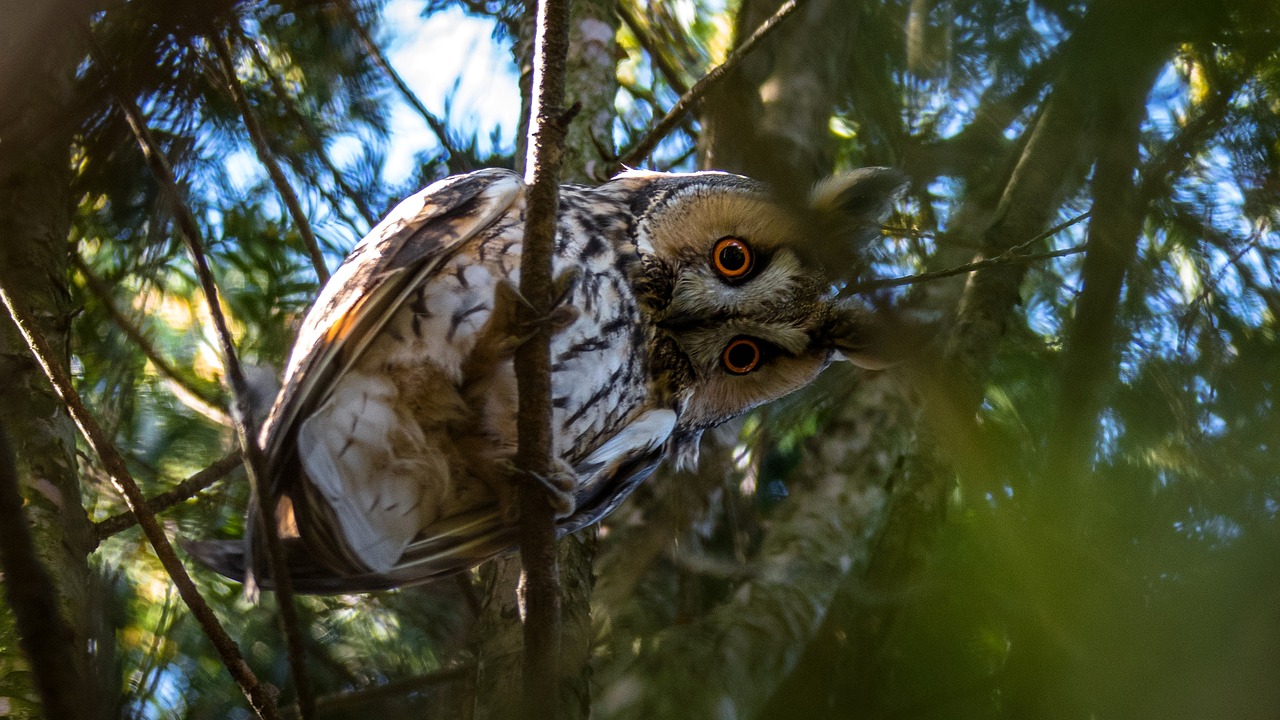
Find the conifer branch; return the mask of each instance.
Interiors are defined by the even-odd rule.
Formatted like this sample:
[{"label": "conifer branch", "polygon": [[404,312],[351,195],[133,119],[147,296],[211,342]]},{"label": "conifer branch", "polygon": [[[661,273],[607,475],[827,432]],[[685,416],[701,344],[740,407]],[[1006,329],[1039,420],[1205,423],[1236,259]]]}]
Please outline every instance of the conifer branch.
[{"label": "conifer branch", "polygon": [[[147,504],[152,513],[159,513],[190,499],[224,478],[243,465],[243,453],[239,450],[235,450],[167,490],[147,499]],[[95,547],[107,538],[119,533],[139,523],[135,514],[131,512],[124,512],[95,523],[92,528]]]},{"label": "conifer branch", "polygon": [[652,129],[619,158],[618,163],[624,166],[635,166],[649,156],[660,141],[666,137],[681,121],[684,116],[703,98],[711,87],[732,70],[787,18],[799,8],[804,0],[787,0],[771,17],[766,20],[722,63],[710,71],[690,88]]},{"label": "conifer branch", "polygon": [[[295,689],[304,720],[314,717],[314,701],[305,664],[305,651],[299,626],[291,581],[274,519],[275,515],[269,490],[262,482],[261,470],[265,465],[253,417],[248,386],[220,300],[220,294],[206,258],[202,236],[194,214],[188,206],[169,162],[148,128],[141,110],[131,96],[115,91],[114,96],[138,142],[149,168],[176,219],[181,237],[186,245],[204,295],[222,352],[227,378],[234,399],[232,418],[245,459],[245,467],[257,508],[260,528],[267,551],[268,568],[274,581]],[[110,69],[89,33],[92,58],[106,70]],[[140,492],[135,502],[152,518]],[[131,502],[131,508],[137,515],[140,509]],[[270,708],[274,717],[276,710],[273,703]]]},{"label": "conifer branch", "polygon": [[221,34],[212,33],[207,36],[208,43],[212,48],[228,91],[241,116],[259,161],[265,169],[294,222],[321,285],[328,281],[330,275],[308,218],[302,208],[296,193],[273,156],[265,134],[252,108],[236,73],[231,47]]},{"label": "conifer branch", "polygon": [[160,375],[172,383],[174,393],[183,403],[210,420],[224,426],[231,426],[231,421],[220,401],[179,372],[155,347],[142,332],[114,303],[107,283],[93,272],[78,253],[72,252],[71,262],[84,279],[89,290],[98,300],[117,326],[153,366]]},{"label": "conifer branch", "polygon": [[254,711],[264,720],[275,720],[280,717],[273,699],[245,662],[236,643],[228,634],[201,595],[177,555],[140,489],[128,470],[124,458],[114,446],[107,434],[87,410],[76,390],[69,375],[56,360],[46,340],[37,333],[34,320],[27,309],[17,305],[7,288],[0,284],[0,300],[6,307],[35,358],[89,445],[99,457],[113,484],[123,497],[140,524],[162,565],[173,581],[183,599],[216,649],[222,661],[247,698]]}]

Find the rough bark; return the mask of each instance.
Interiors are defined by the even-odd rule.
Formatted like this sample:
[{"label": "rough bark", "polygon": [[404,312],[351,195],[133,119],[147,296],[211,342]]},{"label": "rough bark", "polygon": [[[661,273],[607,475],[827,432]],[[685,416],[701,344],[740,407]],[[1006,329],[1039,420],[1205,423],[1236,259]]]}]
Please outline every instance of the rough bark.
[{"label": "rough bark", "polygon": [[32,668],[32,672],[46,715],[71,720],[88,720],[92,693],[82,693],[81,662],[77,662],[74,634],[58,610],[59,602],[51,578],[37,558],[24,511],[17,473],[7,432],[0,424],[0,571],[5,579],[4,596],[13,613],[19,636],[19,645]]},{"label": "rough bark", "polygon": [[[71,216],[71,112],[74,72],[81,55],[73,18],[87,14],[78,4],[22,3],[7,8],[0,28],[0,85],[5,99],[0,116],[0,182],[0,273],[17,298],[36,313],[40,331],[55,343],[64,369],[69,363],[68,334],[72,304],[68,289],[68,238]],[[7,427],[14,447],[25,509],[39,560],[52,577],[61,611],[73,630],[77,672],[87,678],[87,597],[91,580],[85,557],[89,547],[89,525],[81,504],[75,458],[74,428],[6,313],[0,315],[0,422]],[[15,671],[24,666],[15,646],[4,642],[0,657],[0,677],[11,680],[0,693],[0,716],[10,712],[16,717],[35,717],[33,688]],[[0,637],[12,637],[12,615],[0,611]]]},{"label": "rough bark", "polygon": [[[569,183],[594,183],[605,162],[601,155],[612,156],[612,125],[615,115],[613,102],[617,92],[615,35],[618,23],[614,0],[578,0],[572,7],[566,89],[566,104],[578,103],[582,108],[569,126],[564,147],[563,181]],[[495,560],[482,571],[484,602],[476,630],[477,677],[474,714],[476,720],[509,720],[520,713],[521,632],[517,598],[521,562],[514,556]],[[591,635],[590,596],[594,582],[595,528],[590,528],[558,542],[561,591],[561,672],[559,718],[586,718],[590,697],[588,661]],[[516,53],[522,72],[522,88],[527,103],[532,70],[529,63],[532,35],[517,43]],[[525,156],[522,143],[516,157]],[[519,138],[527,137],[523,126]]]}]

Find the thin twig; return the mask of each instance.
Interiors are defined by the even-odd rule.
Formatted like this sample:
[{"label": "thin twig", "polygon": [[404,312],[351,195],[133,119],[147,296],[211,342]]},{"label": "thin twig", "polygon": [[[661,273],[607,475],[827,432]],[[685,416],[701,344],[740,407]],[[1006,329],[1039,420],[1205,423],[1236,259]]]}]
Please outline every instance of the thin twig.
[{"label": "thin twig", "polygon": [[804,0],[788,0],[771,17],[766,20],[723,62],[697,81],[689,91],[684,93],[657,125],[619,158],[619,165],[634,166],[649,156],[659,142],[679,123],[681,119],[706,93],[710,87],[735,67],[766,37],[799,8]]},{"label": "thin twig", "polygon": [[[150,498],[146,502],[151,511],[157,514],[194,497],[243,465],[243,458],[241,450],[235,450],[167,490]],[[137,524],[138,520],[135,514],[127,511],[110,517],[94,524],[92,530],[95,547],[107,538],[123,531]]]},{"label": "thin twig", "polygon": [[909,276],[869,281],[851,286],[846,290],[851,293],[863,293],[888,288],[933,281],[1000,265],[1025,263],[1077,254],[1088,249],[1084,244],[1065,249],[1036,254],[1024,255],[1020,253],[1031,246],[1083,221],[1091,215],[1091,211],[1087,211],[1055,226],[1029,239],[1009,248],[998,256],[938,271]]},{"label": "thin twig", "polygon": [[1058,233],[1079,223],[1091,216],[1092,209],[1052,227],[1030,239],[1009,248],[995,259],[1012,259],[1023,251],[1041,241],[1050,238]]},{"label": "thin twig", "polygon": [[422,117],[450,158],[463,157],[453,146],[445,124],[439,117],[430,112],[394,68],[382,50],[369,34],[350,5],[348,0],[337,0],[336,5],[343,14],[367,53],[389,78],[404,98]]},{"label": "thin twig", "polygon": [[1011,256],[1006,253],[999,256],[939,271],[909,276],[864,282],[848,287],[848,293],[865,293],[881,289],[928,282],[1001,265],[1028,263],[1083,253],[1088,245],[1082,244],[1069,248],[1036,254]]},{"label": "thin twig", "polygon": [[75,719],[90,717],[83,699],[92,696],[83,691],[83,681],[76,669],[83,665],[75,661],[75,636],[58,611],[60,606],[51,577],[37,555],[25,513],[15,461],[6,429],[0,424],[0,567],[6,600],[12,611],[21,647],[28,660],[46,717]]},{"label": "thin twig", "polygon": [[124,459],[112,443],[108,435],[86,409],[67,372],[54,360],[57,356],[35,329],[34,321],[28,310],[16,304],[7,288],[0,284],[0,299],[5,305],[35,358],[90,446],[99,457],[113,484],[124,497],[163,566],[173,581],[183,599],[214,646],[223,662],[257,714],[265,720],[279,719],[279,713],[270,695],[246,664],[236,644],[228,634],[201,595],[180,561],[137,484],[129,473]]},{"label": "thin twig", "polygon": [[72,263],[83,277],[90,292],[96,297],[113,321],[131,342],[139,348],[143,355],[156,369],[159,374],[173,383],[175,392],[183,402],[202,415],[221,425],[230,426],[231,420],[216,398],[183,375],[166,359],[157,350],[138,327],[134,325],[114,303],[107,283],[95,274],[79,254],[72,252],[71,258]]},{"label": "thin twig", "polygon": [[[305,718],[314,717],[314,702],[305,665],[305,651],[298,623],[291,580],[275,523],[271,495],[261,481],[261,471],[265,464],[253,417],[248,386],[220,300],[220,295],[205,255],[200,231],[194,215],[184,200],[171,166],[146,124],[140,109],[130,96],[116,92],[115,98],[133,132],[154,177],[170,205],[205,296],[207,306],[221,347],[226,374],[234,399],[232,419],[246,460],[245,468],[257,506],[259,523],[267,551],[268,568],[274,581],[295,688]],[[95,62],[109,69],[92,37],[91,31],[87,31],[90,50]],[[138,503],[146,500],[139,496]]]},{"label": "thin twig", "polygon": [[346,180],[343,172],[338,169],[328,154],[324,141],[311,119],[301,111],[287,89],[287,85],[263,55],[257,43],[251,38],[246,37],[236,29],[240,44],[248,49],[255,63],[268,79],[268,83],[273,93],[289,115],[298,125],[322,163],[331,173],[335,183],[341,192],[354,203],[358,211],[370,227],[378,223],[378,217],[369,207],[363,196],[352,188]]},{"label": "thin twig", "polygon": [[207,35],[208,43],[212,48],[221,70],[226,87],[244,122],[247,131],[258,158],[270,177],[293,220],[321,284],[327,282],[330,275],[312,228],[296,194],[271,152],[266,136],[250,104],[244,89],[237,76],[231,49],[226,39],[220,33],[214,32]]},{"label": "thin twig", "polygon": [[528,184],[525,232],[521,257],[519,291],[528,303],[519,307],[518,327],[532,329],[532,336],[516,350],[518,405],[516,466],[525,471],[518,488],[521,512],[519,533],[521,557],[525,574],[525,602],[523,678],[524,715],[529,720],[550,720],[559,716],[560,652],[560,594],[554,511],[546,487],[537,479],[550,477],[556,466],[551,457],[553,449],[550,354],[551,329],[548,320],[554,300],[552,265],[559,195],[559,182],[567,126],[577,108],[565,112],[564,106],[569,20],[571,0],[537,0],[533,57],[533,100],[531,105],[524,181]]}]

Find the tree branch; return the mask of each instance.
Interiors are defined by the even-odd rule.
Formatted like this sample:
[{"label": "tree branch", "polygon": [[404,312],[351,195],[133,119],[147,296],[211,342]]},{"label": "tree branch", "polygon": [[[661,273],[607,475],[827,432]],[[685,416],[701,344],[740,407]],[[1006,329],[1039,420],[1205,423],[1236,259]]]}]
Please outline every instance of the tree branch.
[{"label": "tree branch", "polygon": [[[364,689],[319,698],[316,703],[318,711],[335,715],[346,712],[349,716],[356,716],[365,705],[377,700],[400,697],[449,683],[464,680],[475,672],[476,666],[472,663],[462,663],[430,672],[413,677],[388,682]],[[283,712],[284,719],[289,720],[299,716],[290,709]]]},{"label": "tree branch", "polygon": [[267,171],[302,238],[304,246],[321,284],[327,282],[330,275],[309,221],[296,194],[272,154],[268,142],[236,73],[231,49],[226,39],[220,33],[214,32],[207,36],[208,43],[212,47],[228,91],[243,120],[258,159]]},{"label": "tree branch", "polygon": [[[248,386],[220,300],[220,296],[205,255],[199,227],[194,215],[185,202],[171,166],[150,131],[136,102],[125,93],[113,92],[114,96],[137,140],[152,174],[170,205],[200,283],[221,348],[227,377],[234,400],[232,416],[240,445],[244,451],[246,472],[257,505],[259,521],[267,550],[268,567],[274,581],[294,683],[304,719],[314,716],[314,702],[305,665],[305,651],[298,623],[291,581],[274,519],[275,515],[270,493],[261,481],[261,470],[265,465],[254,422]],[[89,32],[91,57],[106,71],[110,69]],[[137,501],[145,511],[145,499],[139,494]],[[131,508],[136,514],[140,511],[131,503]]]},{"label": "tree branch", "polygon": [[[167,490],[148,499],[146,503],[152,513],[159,513],[188,500],[227,476],[236,469],[243,465],[243,451],[235,450]],[[107,538],[138,524],[137,516],[131,512],[123,512],[96,523],[92,527],[94,548]]]},{"label": "tree branch", "polygon": [[86,409],[66,371],[54,360],[55,356],[45,340],[35,332],[33,319],[28,311],[15,303],[7,288],[0,284],[0,299],[7,308],[30,350],[92,449],[97,453],[113,484],[125,499],[183,599],[216,649],[221,659],[259,717],[268,720],[279,719],[279,713],[270,695],[246,664],[236,644],[228,634],[201,595],[180,561],[138,486],[130,474],[123,458],[111,442],[108,435]]},{"label": "tree branch", "polygon": [[[359,41],[372,59],[386,74],[409,105],[414,108],[424,120],[451,159],[466,157],[454,148],[445,123],[437,116],[429,111],[391,64],[389,60],[378,45],[369,34],[350,5],[349,0],[337,0],[336,5],[356,34]],[[475,169],[470,167],[453,168],[451,164],[451,169],[458,171]]]},{"label": "tree branch", "polygon": [[244,36],[237,27],[237,38],[241,45],[248,49],[255,63],[267,78],[273,93],[289,115],[297,124],[323,164],[330,172],[340,191],[355,204],[357,209],[370,228],[380,220],[370,208],[362,195],[354,190],[346,180],[343,172],[337,168],[328,154],[323,140],[312,121],[298,108],[296,103],[287,90],[286,85],[263,55],[255,41]]},{"label": "tree branch", "polygon": [[1082,221],[1090,216],[1092,212],[1086,212],[1060,224],[1024,242],[1010,248],[997,256],[942,270],[909,276],[869,281],[850,286],[847,292],[854,293],[865,293],[881,289],[928,282],[1006,264],[1029,263],[1077,254],[1087,250],[1087,243],[1063,249],[1034,254],[1022,255],[1021,251],[1032,245]]},{"label": "tree branch", "polygon": [[83,678],[79,677],[73,646],[75,640],[73,631],[58,611],[60,606],[52,580],[36,554],[26,515],[13,453],[5,427],[0,423],[0,566],[7,603],[12,610],[19,636],[19,644],[29,660],[46,717],[76,719],[89,717],[86,706],[76,699],[88,697],[83,691]]},{"label": "tree branch", "polygon": [[650,57],[653,64],[674,92],[678,95],[683,96],[689,91],[688,85],[660,48],[632,6],[619,2],[618,13],[623,22],[635,37],[640,45]]},{"label": "tree branch", "polygon": [[619,158],[618,164],[625,166],[634,166],[648,157],[659,142],[677,126],[683,117],[697,102],[703,98],[709,89],[747,56],[761,41],[775,30],[782,22],[799,8],[803,0],[788,0],[771,17],[766,20],[720,64],[695,83],[654,127]]},{"label": "tree branch", "polygon": [[518,443],[515,465],[525,472],[519,487],[521,516],[520,545],[526,580],[526,607],[524,629],[524,709],[527,719],[555,718],[558,712],[560,601],[554,509],[540,480],[557,471],[551,457],[555,447],[552,429],[550,350],[551,330],[548,320],[554,299],[552,269],[559,195],[559,183],[567,125],[576,109],[563,111],[571,0],[538,0],[533,65],[533,102],[531,106],[525,182],[529,185],[519,289],[528,306],[521,306],[517,326],[533,330],[530,339],[517,349],[514,360],[517,376],[518,406]]}]

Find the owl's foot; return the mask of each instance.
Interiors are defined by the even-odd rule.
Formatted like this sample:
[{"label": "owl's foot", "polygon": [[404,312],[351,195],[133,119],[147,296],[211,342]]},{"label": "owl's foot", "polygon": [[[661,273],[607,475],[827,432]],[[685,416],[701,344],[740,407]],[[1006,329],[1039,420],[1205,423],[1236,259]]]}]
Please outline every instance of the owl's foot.
[{"label": "owl's foot", "polygon": [[504,477],[500,480],[495,490],[497,496],[500,516],[505,524],[512,525],[518,524],[521,516],[519,483],[533,481],[542,485],[546,491],[546,496],[553,509],[557,520],[570,516],[576,508],[576,500],[574,494],[577,484],[577,475],[572,466],[560,459],[554,459],[551,471],[546,477],[517,468],[511,460],[504,460],[499,462]]},{"label": "owl's foot", "polygon": [[[495,289],[493,307],[488,320],[477,336],[475,345],[463,364],[461,390],[469,405],[475,407],[486,397],[497,366],[512,358],[517,348],[530,339],[534,333],[527,326],[523,327],[517,317],[519,305],[530,306],[514,284],[505,279],[498,282]],[[573,324],[579,316],[579,310],[567,302],[578,277],[577,271],[570,270],[563,273],[555,279],[555,299],[552,312],[542,320],[549,322],[553,335]]]},{"label": "owl's foot", "polygon": [[[498,318],[500,324],[504,325],[510,337],[514,338],[516,346],[528,340],[534,332],[532,327],[517,328],[517,309],[520,304],[532,310],[532,305],[519,291],[518,287],[509,280],[504,279],[498,283],[495,292],[494,308],[491,318]],[[530,325],[548,324],[553,334],[565,329],[576,321],[579,315],[579,310],[567,302],[579,278],[579,273],[575,268],[563,272],[553,279],[553,299],[551,311],[548,315],[532,320]]]}]

